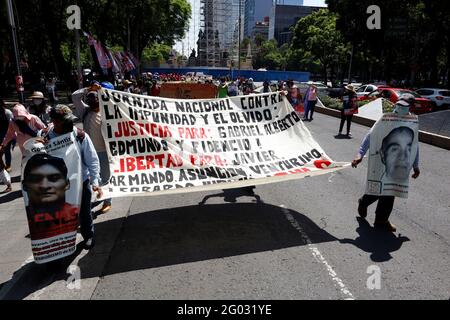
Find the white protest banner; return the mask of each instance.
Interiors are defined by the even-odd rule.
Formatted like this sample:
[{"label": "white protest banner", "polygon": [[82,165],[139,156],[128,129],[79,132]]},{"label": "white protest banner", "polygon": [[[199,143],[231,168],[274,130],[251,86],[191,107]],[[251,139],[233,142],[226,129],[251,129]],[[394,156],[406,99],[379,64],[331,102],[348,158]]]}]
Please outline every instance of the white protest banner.
[{"label": "white protest banner", "polygon": [[22,189],[30,232],[32,251],[35,262],[39,264],[45,263],[65,257],[73,253],[76,249],[76,239],[78,224],[78,218],[80,209],[82,185],[80,151],[74,133],[69,133],[49,140],[45,145],[33,138],[28,140],[24,145],[25,150],[25,156],[22,163]]},{"label": "white protest banner", "polygon": [[241,187],[288,180],[329,173],[350,165],[331,160],[313,138],[287,100],[280,92],[233,97],[221,99],[181,100],[137,95],[113,90],[101,89],[99,99],[102,116],[102,131],[110,159],[111,178],[109,185],[104,188],[105,197],[113,197],[180,193]]},{"label": "white protest banner", "polygon": [[395,113],[386,113],[374,124],[370,134],[370,149],[367,180],[366,193],[374,195],[388,195],[405,198],[408,197],[409,178],[412,167],[418,151],[418,119],[416,115],[409,115],[401,116]]}]

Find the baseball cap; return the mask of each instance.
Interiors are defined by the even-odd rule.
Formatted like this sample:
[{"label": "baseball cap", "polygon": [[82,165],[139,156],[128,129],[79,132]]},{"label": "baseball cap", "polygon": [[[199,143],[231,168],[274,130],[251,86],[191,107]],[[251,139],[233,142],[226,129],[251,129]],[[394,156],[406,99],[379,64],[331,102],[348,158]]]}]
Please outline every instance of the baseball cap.
[{"label": "baseball cap", "polygon": [[67,120],[73,120],[77,118],[73,115],[73,114],[71,109],[67,106],[62,104],[58,104],[50,110],[50,116],[52,119]]},{"label": "baseball cap", "polygon": [[412,94],[408,93],[406,93],[402,94],[399,98],[399,101],[403,101],[409,104],[413,104],[415,102],[415,98]]}]

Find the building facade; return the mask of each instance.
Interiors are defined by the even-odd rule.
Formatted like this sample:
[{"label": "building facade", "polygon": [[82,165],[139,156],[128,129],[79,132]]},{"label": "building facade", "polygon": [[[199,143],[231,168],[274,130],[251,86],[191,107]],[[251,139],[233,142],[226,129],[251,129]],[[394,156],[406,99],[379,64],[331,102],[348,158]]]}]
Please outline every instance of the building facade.
[{"label": "building facade", "polygon": [[273,0],[245,0],[244,29],[243,31],[244,37],[251,38],[254,27],[255,27],[256,23],[264,21],[264,18],[269,16],[273,4]]},{"label": "building facade", "polygon": [[[290,43],[292,39],[293,34],[292,27],[294,27],[298,20],[313,13],[313,12],[324,8],[320,7],[314,7],[298,5],[274,4],[271,11],[269,23],[269,39],[275,39],[280,47],[281,46],[286,43]],[[279,2],[284,1],[282,0],[278,0]],[[284,0],[285,2],[288,0]]]},{"label": "building facade", "polygon": [[[241,24],[243,19],[245,0],[200,0],[200,29],[197,45],[198,45],[198,65],[203,66],[218,67],[222,67],[226,66],[232,55],[239,38],[239,13],[241,13]],[[241,38],[243,34],[241,25]]]}]

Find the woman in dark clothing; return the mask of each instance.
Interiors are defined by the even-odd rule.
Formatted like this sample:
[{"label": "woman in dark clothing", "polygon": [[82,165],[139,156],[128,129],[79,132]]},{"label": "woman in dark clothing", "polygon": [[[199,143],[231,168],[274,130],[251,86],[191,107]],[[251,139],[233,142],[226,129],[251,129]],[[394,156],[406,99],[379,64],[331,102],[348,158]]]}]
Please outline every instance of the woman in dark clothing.
[{"label": "woman in dark clothing", "polygon": [[345,91],[342,97],[343,103],[343,108],[341,111],[341,120],[339,130],[339,135],[342,135],[342,131],[345,123],[347,120],[347,132],[346,136],[350,138],[352,137],[350,129],[352,120],[353,114],[357,113],[358,109],[357,100],[357,95],[352,85],[348,85],[345,87]]},{"label": "woman in dark clothing", "polygon": [[[8,131],[9,126],[9,122],[13,119],[13,115],[11,111],[5,107],[7,106],[3,100],[4,99],[0,99],[0,141],[4,141],[3,140],[6,135]],[[5,156],[5,168],[9,173],[11,170],[11,159],[12,161],[11,152],[11,147],[13,143],[13,141],[12,141],[5,146],[3,151]],[[0,156],[2,156],[1,153]]]}]

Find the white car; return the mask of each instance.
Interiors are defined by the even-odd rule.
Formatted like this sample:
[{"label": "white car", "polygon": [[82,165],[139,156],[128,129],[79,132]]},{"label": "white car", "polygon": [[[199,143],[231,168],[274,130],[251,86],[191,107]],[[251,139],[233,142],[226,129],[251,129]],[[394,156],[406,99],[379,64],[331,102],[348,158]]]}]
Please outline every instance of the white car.
[{"label": "white car", "polygon": [[359,87],[358,87],[356,91],[357,95],[358,98],[363,97],[378,89],[378,86],[372,84],[368,84],[366,85],[362,85]]},{"label": "white car", "polygon": [[429,88],[422,88],[415,91],[418,94],[422,97],[430,99],[437,108],[443,109],[450,106],[450,90],[445,89]]}]

